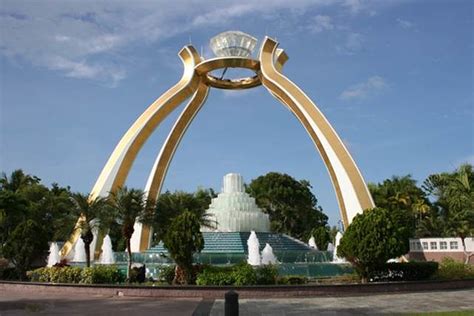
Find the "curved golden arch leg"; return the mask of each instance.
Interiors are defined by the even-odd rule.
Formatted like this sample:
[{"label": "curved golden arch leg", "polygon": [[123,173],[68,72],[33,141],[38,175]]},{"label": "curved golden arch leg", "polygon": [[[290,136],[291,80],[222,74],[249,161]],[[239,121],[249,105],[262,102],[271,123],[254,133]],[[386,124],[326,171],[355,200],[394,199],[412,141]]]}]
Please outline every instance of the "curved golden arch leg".
[{"label": "curved golden arch leg", "polygon": [[[206,100],[210,89],[207,84],[201,82],[198,87],[197,91],[179,116],[159,152],[149,176],[145,189],[148,199],[157,200],[159,195],[171,161],[178,146],[187,129],[199,111]],[[132,252],[139,252],[147,250],[150,246],[152,233],[151,227],[136,222],[134,226],[134,231],[131,242],[131,248]]]},{"label": "curved golden arch leg", "polygon": [[[107,196],[111,190],[112,192],[124,184],[133,163],[138,153],[145,142],[160,123],[180,104],[196,91],[201,80],[196,74],[194,70],[195,66],[201,62],[201,58],[195,48],[191,46],[186,46],[179,52],[179,56],[183,63],[184,67],[184,71],[182,77],[179,82],[163,94],[148,107],[123,136],[111,155],[98,178],[90,194],[89,198],[94,199],[100,196]],[[78,221],[70,238],[64,245],[60,252],[63,257],[67,256],[80,234],[80,229],[79,224],[81,217]],[[96,251],[101,245],[101,239],[96,245]]]},{"label": "curved golden arch leg", "polygon": [[[315,144],[324,162],[330,176],[336,195],[337,200],[340,208],[340,211],[344,224],[347,220],[345,205],[343,202],[343,198],[338,182],[332,179],[337,179],[334,169],[329,161],[328,157],[322,145],[313,129],[304,115],[297,107],[293,107],[285,102],[285,100],[281,99],[279,95],[275,94],[272,90],[268,89],[271,94],[284,105],[285,105],[292,114],[301,122]],[[283,51],[285,50],[277,48],[275,55],[276,55],[275,68],[277,71],[281,73],[283,66],[288,59],[288,55]],[[348,226],[345,224],[346,228]]]},{"label": "curved golden arch leg", "polygon": [[[263,85],[296,115],[307,131],[318,149],[327,167],[336,192],[344,226],[347,227],[355,215],[365,209],[374,207],[374,203],[363,178],[354,161],[336,133],[325,117],[311,100],[293,83],[280,72],[281,67],[276,57],[277,42],[267,37],[262,45],[260,53],[261,80]],[[274,62],[276,58],[276,66]]]}]

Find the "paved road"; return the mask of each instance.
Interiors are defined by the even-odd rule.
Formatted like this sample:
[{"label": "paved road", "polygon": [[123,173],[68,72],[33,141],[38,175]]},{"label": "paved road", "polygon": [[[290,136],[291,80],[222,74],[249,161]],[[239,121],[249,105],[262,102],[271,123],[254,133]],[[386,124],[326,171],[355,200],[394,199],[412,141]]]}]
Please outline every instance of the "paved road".
[{"label": "paved road", "polygon": [[[287,315],[364,315],[395,314],[413,312],[457,311],[471,311],[474,316],[474,289],[472,290],[446,291],[399,294],[388,294],[353,297],[324,297],[292,299],[262,299],[258,300],[244,299],[240,300],[240,315],[270,315],[274,316]],[[65,295],[50,296],[39,293],[0,292],[0,316],[15,315],[103,315],[114,316],[125,315],[129,316],[148,315],[208,315],[217,316],[224,315],[224,300],[145,298],[97,296],[79,296],[69,297]]]},{"label": "paved road", "polygon": [[[460,291],[447,291],[399,294],[387,294],[353,297],[319,297],[313,298],[289,299],[239,300],[239,310],[241,316],[252,315],[270,315],[275,316],[298,315],[369,315],[390,314],[388,315],[416,312],[464,311],[470,311],[474,316],[474,290],[464,290]],[[224,315],[224,302],[218,299],[214,304],[210,315],[215,316]]]}]

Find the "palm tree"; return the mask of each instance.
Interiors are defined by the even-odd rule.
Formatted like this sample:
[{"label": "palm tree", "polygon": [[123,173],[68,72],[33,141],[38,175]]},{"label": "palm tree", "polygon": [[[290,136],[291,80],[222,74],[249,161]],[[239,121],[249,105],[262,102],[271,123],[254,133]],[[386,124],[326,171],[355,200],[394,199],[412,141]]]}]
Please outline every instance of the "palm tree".
[{"label": "palm tree", "polygon": [[38,177],[29,175],[24,173],[21,169],[17,169],[11,173],[9,178],[3,171],[0,177],[0,188],[11,191],[15,192],[29,185],[33,184],[37,184],[41,181]]},{"label": "palm tree", "polygon": [[135,221],[137,220],[143,222],[149,213],[154,211],[154,202],[146,200],[145,194],[142,190],[134,189],[129,189],[126,187],[122,187],[111,193],[110,194],[108,201],[117,222],[121,226],[122,234],[126,242],[128,261],[127,275],[129,278],[130,275],[132,260],[131,246],[130,241],[133,234]]},{"label": "palm tree", "polygon": [[437,197],[436,205],[444,217],[445,233],[450,236],[455,236],[461,238],[466,260],[467,263],[473,254],[466,251],[465,238],[474,234],[474,173],[472,165],[468,164],[464,164],[452,173],[447,173],[435,174],[428,177],[424,184],[424,189],[429,193]]},{"label": "palm tree", "polygon": [[99,225],[101,219],[105,217],[107,207],[105,199],[100,197],[92,199],[87,195],[80,193],[75,193],[70,197],[73,205],[72,214],[75,218],[80,217],[75,229],[80,229],[86,255],[86,263],[87,267],[90,267],[91,258],[90,257],[90,245],[93,240],[93,234],[92,230]]},{"label": "palm tree", "polygon": [[206,211],[209,206],[214,195],[214,191],[200,189],[194,194],[181,191],[177,191],[173,193],[168,191],[160,195],[156,205],[156,211],[153,216],[149,221],[153,223],[154,231],[154,242],[158,242],[163,239],[173,219],[186,211],[188,211],[196,215],[201,226],[208,228],[216,228],[216,222]]}]

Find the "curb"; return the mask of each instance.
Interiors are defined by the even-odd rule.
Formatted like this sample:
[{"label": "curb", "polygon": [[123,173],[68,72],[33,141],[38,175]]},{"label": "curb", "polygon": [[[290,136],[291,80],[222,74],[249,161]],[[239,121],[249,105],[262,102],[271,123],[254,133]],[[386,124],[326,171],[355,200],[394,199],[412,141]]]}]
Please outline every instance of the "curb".
[{"label": "curb", "polygon": [[46,294],[54,294],[58,293],[65,294],[99,295],[136,297],[201,298],[223,298],[225,293],[232,289],[238,292],[240,298],[252,298],[256,299],[265,298],[295,297],[360,296],[375,294],[384,294],[410,292],[437,291],[446,290],[474,289],[474,279],[466,280],[426,281],[354,284],[316,285],[303,285],[283,286],[279,285],[269,286],[183,286],[139,286],[64,284],[0,281],[0,291],[11,291],[32,292]]}]

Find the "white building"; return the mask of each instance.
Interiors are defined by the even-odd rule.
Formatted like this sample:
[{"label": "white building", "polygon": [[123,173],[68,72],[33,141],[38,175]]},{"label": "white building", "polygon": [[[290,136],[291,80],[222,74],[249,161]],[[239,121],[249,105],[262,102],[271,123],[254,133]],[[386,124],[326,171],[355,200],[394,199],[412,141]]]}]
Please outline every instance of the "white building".
[{"label": "white building", "polygon": [[[458,261],[464,262],[466,258],[463,247],[461,238],[421,238],[417,239],[410,239],[410,247],[409,258],[412,259],[422,261],[434,261],[441,262],[443,258],[448,257],[452,258]],[[474,253],[474,237],[465,237],[466,252],[469,254]],[[474,256],[471,256],[469,263],[474,264]]]}]

